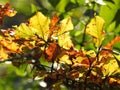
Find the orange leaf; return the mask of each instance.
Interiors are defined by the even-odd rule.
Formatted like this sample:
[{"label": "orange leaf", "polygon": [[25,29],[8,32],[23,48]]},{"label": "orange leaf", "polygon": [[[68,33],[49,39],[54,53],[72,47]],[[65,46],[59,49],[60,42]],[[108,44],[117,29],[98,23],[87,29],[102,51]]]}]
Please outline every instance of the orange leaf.
[{"label": "orange leaf", "polygon": [[3,23],[3,18],[5,15],[11,17],[15,15],[16,14],[16,10],[15,12],[13,8],[12,9],[9,3],[5,3],[7,4],[5,6],[1,5],[0,6],[0,25],[4,24]]},{"label": "orange leaf", "polygon": [[47,48],[45,52],[47,61],[51,61],[55,60],[58,55],[60,54],[61,50],[59,46],[57,45],[59,44],[54,43],[50,43],[49,47]]},{"label": "orange leaf", "polygon": [[112,41],[105,46],[105,48],[110,49],[112,49],[112,47],[116,42],[120,42],[120,37],[115,37]]},{"label": "orange leaf", "polygon": [[17,43],[7,40],[3,39],[1,41],[0,39],[0,43],[3,47],[4,48],[9,51],[12,52],[19,52],[19,47]]},{"label": "orange leaf", "polygon": [[56,12],[51,19],[50,26],[50,35],[48,36],[51,36],[52,35],[54,31],[59,29],[59,26],[56,25],[60,18],[56,15]]},{"label": "orange leaf", "polygon": [[56,12],[51,19],[51,24],[50,22],[51,26],[55,26],[56,24],[59,20],[59,18],[56,14]]}]

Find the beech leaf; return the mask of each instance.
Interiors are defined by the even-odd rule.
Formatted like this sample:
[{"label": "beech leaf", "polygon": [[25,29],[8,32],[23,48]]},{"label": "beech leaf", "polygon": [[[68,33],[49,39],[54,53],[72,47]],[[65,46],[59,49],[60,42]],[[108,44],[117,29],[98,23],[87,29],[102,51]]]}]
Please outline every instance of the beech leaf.
[{"label": "beech leaf", "polygon": [[103,27],[105,22],[101,17],[97,16],[95,16],[95,17],[91,19],[90,23],[87,25],[86,29],[86,33],[92,36],[96,47],[99,47],[102,43],[102,42],[104,39],[104,34]]},{"label": "beech leaf", "polygon": [[63,63],[70,65],[72,64],[72,61],[70,60],[68,55],[64,55],[60,58],[60,62]]},{"label": "beech leaf", "polygon": [[47,41],[49,35],[49,31],[50,19],[42,14],[41,12],[37,12],[34,16],[29,19],[29,26],[33,28],[34,28],[34,32],[40,36],[42,38]]},{"label": "beech leaf", "polygon": [[9,40],[4,39],[0,39],[0,45],[2,45],[5,49],[6,50],[10,51],[11,52],[19,52],[19,45],[16,43]]},{"label": "beech leaf", "polygon": [[112,58],[108,58],[110,59],[105,63],[104,64],[102,67],[102,72],[104,76],[111,76],[114,72],[118,70],[119,66],[116,60],[117,59],[110,57]]},{"label": "beech leaf", "polygon": [[40,37],[47,41],[49,33],[49,29],[50,19],[49,18],[44,16],[41,12],[37,12],[35,15],[28,20],[28,23],[22,23],[20,26],[16,27],[18,26],[14,26],[16,29],[15,35],[20,37],[23,38],[28,39],[33,36],[35,36],[36,33],[39,37]]},{"label": "beech leaf", "polygon": [[65,19],[63,19],[60,23],[60,30],[58,32],[58,36],[59,34],[58,39],[58,44],[64,48],[66,49],[70,49],[73,45],[73,44],[70,37],[69,32],[69,31],[73,29],[73,25],[71,21],[71,18],[69,17]]},{"label": "beech leaf", "polygon": [[32,28],[28,27],[25,23],[22,23],[22,25],[21,23],[19,27],[15,26],[14,27],[16,30],[15,35],[20,37],[23,38],[28,39],[33,36],[34,36],[34,33],[32,32]]},{"label": "beech leaf", "polygon": [[8,55],[2,47],[0,47],[0,59],[7,59],[8,57]]}]

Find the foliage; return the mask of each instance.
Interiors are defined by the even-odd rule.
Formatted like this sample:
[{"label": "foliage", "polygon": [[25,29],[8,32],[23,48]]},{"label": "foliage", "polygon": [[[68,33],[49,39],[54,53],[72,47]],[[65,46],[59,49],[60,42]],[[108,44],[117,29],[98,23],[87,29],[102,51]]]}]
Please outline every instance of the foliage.
[{"label": "foliage", "polygon": [[[10,61],[13,64],[7,67],[11,68],[15,68],[17,74],[24,77],[30,77],[34,80],[38,79],[39,81],[44,83],[42,88],[35,83],[31,81],[30,82],[33,86],[34,89],[37,90],[38,88],[43,89],[48,88],[46,89],[62,90],[60,89],[89,90],[104,90],[112,88],[113,89],[120,89],[120,76],[119,78],[120,72],[120,50],[119,46],[120,42],[119,29],[118,31],[119,25],[117,19],[117,14],[119,10],[118,6],[120,2],[119,0],[109,0],[111,1],[106,0],[105,3],[101,0],[101,2],[93,0],[89,0],[89,2],[82,0],[81,1],[77,0],[65,0],[67,1],[62,0],[58,2],[54,2],[55,7],[52,6],[52,1],[45,0],[45,3],[48,4],[49,8],[43,4],[42,0],[40,1],[44,8],[43,10],[49,9],[54,11],[54,7],[57,11],[57,13],[54,13],[51,18],[47,16],[45,16],[42,12],[36,11],[36,13],[25,22],[19,25],[15,25],[5,30],[1,28],[0,35],[0,63],[2,63]],[[11,7],[8,2],[5,6],[1,5],[0,8],[0,13],[1,27],[3,24],[3,19],[5,15],[9,16],[13,16],[17,13]],[[112,8],[113,12],[108,18],[104,12],[108,11],[109,8]],[[106,5],[107,2],[108,7],[104,6],[99,7],[99,3],[100,4]],[[65,8],[71,4],[72,4],[74,8]],[[77,13],[81,10],[80,8],[85,9],[81,13]],[[100,8],[100,15],[97,14],[98,8]],[[76,25],[74,29],[73,22]],[[88,9],[84,8],[85,4]],[[23,86],[27,86],[27,84],[23,84]],[[4,71],[4,74],[8,73]],[[11,73],[15,73],[13,70]],[[3,77],[2,73],[0,77]],[[106,24],[104,28],[105,21]],[[39,87],[35,89],[34,87]],[[64,19],[60,18],[64,17]]]}]

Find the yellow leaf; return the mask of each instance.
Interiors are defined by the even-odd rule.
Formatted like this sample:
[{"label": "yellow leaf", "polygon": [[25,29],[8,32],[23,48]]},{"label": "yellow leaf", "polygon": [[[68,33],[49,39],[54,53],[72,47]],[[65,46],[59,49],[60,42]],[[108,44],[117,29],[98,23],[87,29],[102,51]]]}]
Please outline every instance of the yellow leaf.
[{"label": "yellow leaf", "polygon": [[14,26],[16,29],[15,35],[18,36],[22,38],[29,39],[31,37],[35,36],[36,33],[39,37],[40,37],[47,41],[49,34],[49,29],[50,19],[49,18],[44,16],[41,12],[37,12],[35,15],[28,20],[28,23],[22,23],[20,26],[16,27],[18,26]]},{"label": "yellow leaf", "polygon": [[69,56],[68,55],[64,55],[59,59],[61,63],[64,63],[70,65],[73,63],[71,62],[73,61],[69,60]]},{"label": "yellow leaf", "polygon": [[15,35],[20,37],[23,38],[28,39],[33,36],[34,36],[35,32],[34,34],[34,31],[31,30],[33,29],[29,27],[24,23],[22,23],[22,25],[21,23],[19,27],[15,26],[14,27],[16,30]]},{"label": "yellow leaf", "polygon": [[16,43],[8,40],[2,39],[1,38],[0,43],[3,47],[9,51],[14,52],[19,52],[19,45]]},{"label": "yellow leaf", "polygon": [[2,47],[0,47],[0,60],[3,59],[7,59],[8,58],[8,54],[6,53]]},{"label": "yellow leaf", "polygon": [[45,40],[47,40],[49,35],[49,31],[50,19],[42,14],[41,12],[37,12],[34,16],[29,19],[29,26],[32,27],[32,30],[35,30],[33,31]]},{"label": "yellow leaf", "polygon": [[71,18],[67,18],[63,20],[60,22],[60,30],[58,32],[58,41],[59,45],[66,49],[70,49],[73,45],[73,44],[70,37],[69,32],[69,31],[73,29],[73,25],[71,21]]},{"label": "yellow leaf", "polygon": [[104,39],[104,34],[103,27],[105,22],[101,17],[97,16],[95,16],[95,17],[91,19],[90,23],[86,26],[86,33],[92,36],[94,40],[95,46],[98,47],[99,47]]},{"label": "yellow leaf", "polygon": [[114,72],[118,70],[119,66],[115,58],[109,58],[109,60],[105,63],[104,64],[102,67],[102,72],[104,76],[109,76],[113,74]]},{"label": "yellow leaf", "polygon": [[89,56],[92,57],[96,57],[96,54],[94,50],[91,50],[87,51],[83,49],[85,48],[82,48],[82,50],[84,54]]}]

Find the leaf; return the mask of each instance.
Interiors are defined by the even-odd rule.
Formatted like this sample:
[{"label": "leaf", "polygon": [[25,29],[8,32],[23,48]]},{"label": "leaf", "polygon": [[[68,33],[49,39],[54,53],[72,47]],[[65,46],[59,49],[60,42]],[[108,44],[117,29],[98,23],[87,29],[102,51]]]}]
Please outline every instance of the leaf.
[{"label": "leaf", "polygon": [[28,20],[29,24],[29,27],[32,27],[34,32],[35,33],[40,37],[47,41],[49,35],[49,31],[50,19],[42,14],[41,12],[37,12],[35,15]]},{"label": "leaf", "polygon": [[[21,37],[20,38],[25,38],[25,39],[29,39],[30,37],[35,36],[35,33],[34,30],[32,31],[32,27],[31,28],[27,26],[25,23],[20,24],[20,26],[18,27],[17,26],[14,26],[15,29],[17,30],[15,31],[15,36]],[[34,29],[34,28],[33,29]]]},{"label": "leaf", "polygon": [[56,6],[57,11],[58,10],[60,14],[65,12],[65,9],[67,5],[69,2],[69,0],[63,1],[65,0],[60,0],[58,4]]},{"label": "leaf", "polygon": [[95,17],[91,19],[90,23],[86,26],[86,33],[92,36],[96,47],[99,47],[102,43],[102,42],[104,39],[104,34],[103,27],[105,22],[101,17],[97,16],[95,16]]},{"label": "leaf", "polygon": [[58,22],[60,18],[56,15],[56,12],[51,19],[50,22],[50,33],[48,38],[50,38],[55,31],[59,31],[57,30],[61,27],[57,26],[57,22]]},{"label": "leaf", "polygon": [[87,51],[83,49],[82,50],[84,54],[89,56],[92,57],[96,57],[96,54],[94,50],[91,50]]},{"label": "leaf", "polygon": [[104,63],[104,65],[102,67],[102,72],[104,76],[111,76],[114,72],[118,70],[119,67],[117,62],[115,58],[108,58],[108,61]]},{"label": "leaf", "polygon": [[64,63],[68,65],[71,65],[72,63],[72,61],[70,60],[68,55],[64,55],[60,58],[59,59],[61,63]]},{"label": "leaf", "polygon": [[114,56],[120,68],[120,54],[118,55],[115,54]]},{"label": "leaf", "polygon": [[60,23],[60,30],[58,32],[58,44],[62,47],[66,49],[71,49],[69,48],[73,47],[73,44],[69,34],[69,31],[73,29],[73,25],[71,21],[71,18],[65,18],[67,19],[63,19]]},{"label": "leaf", "polygon": [[[112,50],[113,47],[118,47],[119,48],[120,37],[115,37],[114,39],[105,46],[105,48]],[[118,44],[117,45],[113,45],[116,43],[118,42]]]},{"label": "leaf", "polygon": [[61,50],[59,46],[55,43],[50,43],[49,47],[45,50],[46,57],[47,61],[53,61],[61,54]]},{"label": "leaf", "polygon": [[17,12],[15,11],[14,10],[10,5],[11,4],[7,3],[3,6],[4,5],[0,5],[0,27],[3,23],[3,18],[5,15],[10,17],[14,17],[12,16],[16,15]]},{"label": "leaf", "polygon": [[26,70],[27,66],[26,68],[26,64],[22,64],[22,66],[21,64],[19,68],[16,68],[16,74],[20,76],[24,76],[27,75],[27,71]]},{"label": "leaf", "polygon": [[[101,8],[99,13],[101,17],[103,17],[104,20],[106,21],[106,25],[105,25],[105,28],[107,28],[109,24],[112,22],[115,22],[113,20],[114,19],[119,8],[119,3],[120,3],[120,0],[112,0],[113,2],[106,1],[107,6],[104,5],[104,6],[101,6]],[[115,2],[113,3],[113,2]],[[112,13],[111,12],[112,12]],[[118,20],[118,19],[117,20]]]},{"label": "leaf", "polygon": [[8,55],[2,47],[0,47],[0,60],[3,59],[7,59],[8,57]]},{"label": "leaf", "polygon": [[12,41],[4,39],[0,39],[0,45],[4,46],[2,47],[11,52],[19,52],[19,45],[11,40]]},{"label": "leaf", "polygon": [[28,20],[28,23],[22,23],[20,26],[16,27],[18,26],[14,26],[16,30],[15,35],[21,37],[22,38],[29,39],[31,37],[35,36],[36,34],[41,38],[42,38],[47,41],[49,33],[49,29],[50,19],[49,18],[44,16],[41,12],[37,12],[35,15]]}]

